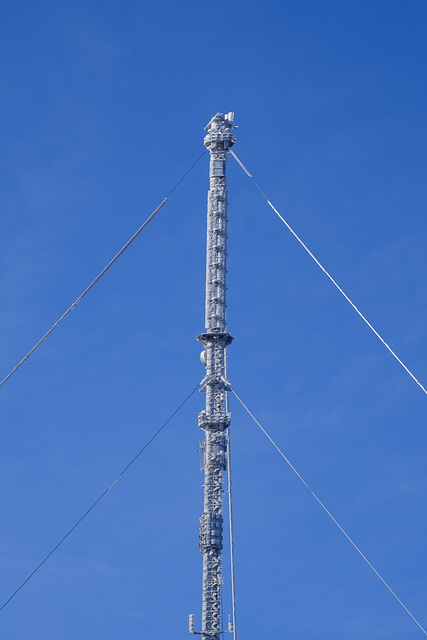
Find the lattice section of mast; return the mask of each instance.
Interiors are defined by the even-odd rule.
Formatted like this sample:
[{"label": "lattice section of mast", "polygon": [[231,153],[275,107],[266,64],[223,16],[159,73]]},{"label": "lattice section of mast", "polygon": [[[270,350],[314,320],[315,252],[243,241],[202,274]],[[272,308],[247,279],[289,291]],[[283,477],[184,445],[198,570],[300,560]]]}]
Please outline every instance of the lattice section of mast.
[{"label": "lattice section of mast", "polygon": [[198,424],[206,432],[202,445],[204,479],[204,512],[200,518],[199,550],[203,555],[202,631],[194,632],[194,616],[190,616],[190,632],[202,635],[203,640],[219,640],[221,632],[223,506],[223,473],[226,468],[226,439],[224,433],[230,423],[230,416],[226,412],[226,390],[225,349],[233,340],[226,327],[226,269],[227,247],[227,193],[226,162],[229,151],[235,141],[233,119],[233,113],[224,115],[218,113],[206,127],[207,131],[204,142],[210,153],[210,189],[208,193],[207,222],[207,239],[205,333],[198,336],[198,340],[203,344],[202,361],[207,370],[202,389],[206,394],[206,409],[199,414]]}]

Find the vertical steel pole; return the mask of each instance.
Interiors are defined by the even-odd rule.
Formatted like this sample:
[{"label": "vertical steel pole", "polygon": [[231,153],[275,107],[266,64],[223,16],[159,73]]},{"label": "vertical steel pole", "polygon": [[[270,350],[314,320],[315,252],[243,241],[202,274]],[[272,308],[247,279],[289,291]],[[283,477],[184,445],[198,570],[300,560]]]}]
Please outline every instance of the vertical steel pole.
[{"label": "vertical steel pole", "polygon": [[227,197],[226,162],[229,151],[236,139],[232,133],[234,113],[217,114],[206,127],[207,131],[204,142],[210,153],[210,189],[208,193],[207,224],[206,298],[205,317],[206,332],[197,337],[203,345],[202,360],[206,368],[206,375],[202,389],[206,394],[206,409],[198,415],[199,426],[205,431],[205,438],[202,444],[204,478],[204,512],[200,518],[199,548],[203,556],[202,640],[220,640],[221,626],[222,579],[223,491],[223,473],[226,468],[226,440],[224,432],[230,425],[230,415],[226,412],[225,351],[232,339],[226,328],[226,268],[227,246]]}]

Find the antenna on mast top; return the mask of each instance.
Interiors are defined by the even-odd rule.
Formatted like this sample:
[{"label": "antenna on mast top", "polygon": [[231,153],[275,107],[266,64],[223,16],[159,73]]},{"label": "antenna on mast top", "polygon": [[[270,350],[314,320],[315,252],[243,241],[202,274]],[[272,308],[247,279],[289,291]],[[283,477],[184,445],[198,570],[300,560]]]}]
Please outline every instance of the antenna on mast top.
[{"label": "antenna on mast top", "polygon": [[235,129],[238,127],[232,124],[234,119],[234,112],[230,112],[224,115],[218,112],[210,121],[206,126],[204,130],[215,130],[221,127],[221,124],[225,128],[231,129]]}]

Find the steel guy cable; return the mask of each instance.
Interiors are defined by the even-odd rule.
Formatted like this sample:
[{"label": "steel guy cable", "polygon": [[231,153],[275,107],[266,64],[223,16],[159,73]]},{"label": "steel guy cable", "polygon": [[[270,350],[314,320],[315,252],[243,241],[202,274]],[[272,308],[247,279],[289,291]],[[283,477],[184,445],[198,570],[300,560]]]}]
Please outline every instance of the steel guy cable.
[{"label": "steel guy cable", "polygon": [[324,504],[307,483],[276,443],[258,421],[234,390],[232,388],[231,391],[242,406],[257,425],[289,466],[302,483],[308,490],[327,515],[342,533],[365,562],[406,612],[425,635],[427,636],[427,632],[394,591],[371,563],[352,539],[334,517]]},{"label": "steel guy cable", "polygon": [[251,180],[255,186],[262,195],[270,207],[284,224],[295,238],[343,296],[361,318],[391,354],[427,396],[427,390],[403,362],[367,319],[330,274],[323,266],[292,228],[271,202],[261,188],[257,183],[252,175],[241,161],[236,155],[233,150],[229,150],[231,154]]},{"label": "steel guy cable", "polygon": [[201,385],[199,383],[185,399],[153,435],[126,466],[116,478],[102,493],[92,504],[80,518],[68,531],[62,538],[43,559],[27,577],[0,607],[0,613],[21,590],[55,552],[96,506],[124,475],[127,471],[160,433],[193,395]]},{"label": "steel guy cable", "polygon": [[166,204],[170,196],[181,183],[207,151],[203,152],[179,180],[169,192],[165,198],[118,252],[75,301],[52,326],[18,363],[0,383],[0,389],[12,376],[28,359],[79,303],[99,281],[137,238]]}]

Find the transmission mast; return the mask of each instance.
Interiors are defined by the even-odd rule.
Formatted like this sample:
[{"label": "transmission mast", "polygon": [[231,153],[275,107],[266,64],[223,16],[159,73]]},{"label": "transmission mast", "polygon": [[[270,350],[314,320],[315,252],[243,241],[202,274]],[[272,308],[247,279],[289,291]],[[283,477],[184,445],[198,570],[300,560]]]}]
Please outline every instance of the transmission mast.
[{"label": "transmission mast", "polygon": [[201,358],[207,372],[201,390],[206,392],[206,409],[198,415],[198,426],[205,431],[205,439],[201,442],[202,462],[204,473],[204,512],[200,518],[199,549],[203,556],[202,632],[194,632],[194,615],[190,615],[189,631],[202,636],[202,640],[220,640],[221,628],[223,520],[223,474],[226,468],[226,439],[225,432],[230,423],[230,415],[227,410],[226,348],[234,338],[226,331],[226,268],[227,246],[227,193],[226,162],[229,151],[236,139],[232,132],[234,113],[223,114],[217,113],[206,127],[207,133],[203,142],[210,153],[210,189],[208,193],[205,325],[206,331],[197,337],[204,347]]}]

